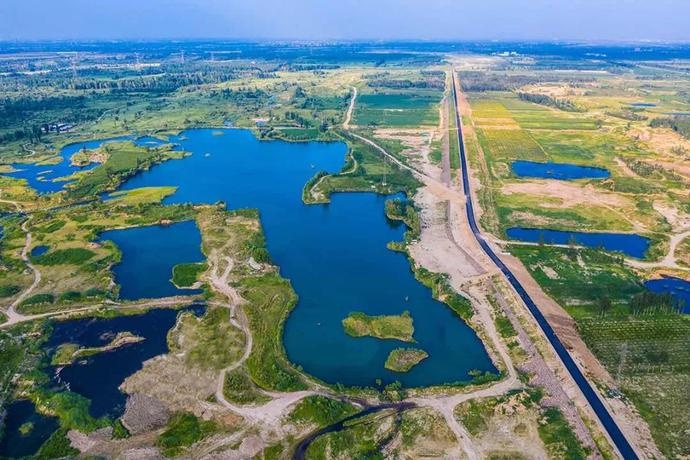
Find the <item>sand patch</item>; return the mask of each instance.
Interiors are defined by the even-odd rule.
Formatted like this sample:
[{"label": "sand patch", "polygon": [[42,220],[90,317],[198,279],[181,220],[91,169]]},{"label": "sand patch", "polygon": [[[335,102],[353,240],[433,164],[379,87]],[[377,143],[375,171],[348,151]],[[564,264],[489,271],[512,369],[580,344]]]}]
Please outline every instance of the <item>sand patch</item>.
[{"label": "sand patch", "polygon": [[589,205],[593,204],[623,208],[632,206],[632,202],[629,198],[610,192],[597,189],[590,185],[583,186],[563,181],[526,181],[508,183],[502,187],[501,192],[506,195],[517,194],[524,194],[542,196],[547,198],[559,200],[559,205],[555,207],[571,207],[579,205]]}]

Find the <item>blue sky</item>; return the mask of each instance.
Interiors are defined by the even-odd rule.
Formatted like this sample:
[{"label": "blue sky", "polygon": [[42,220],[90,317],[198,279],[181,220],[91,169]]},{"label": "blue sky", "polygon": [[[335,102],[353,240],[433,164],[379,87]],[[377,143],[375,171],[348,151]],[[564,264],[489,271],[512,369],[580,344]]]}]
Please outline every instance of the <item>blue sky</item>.
[{"label": "blue sky", "polygon": [[640,40],[690,41],[690,0],[382,0],[61,0],[50,2],[46,0],[0,0],[0,39],[10,39],[179,38],[228,38],[361,39],[558,39],[630,41]]}]

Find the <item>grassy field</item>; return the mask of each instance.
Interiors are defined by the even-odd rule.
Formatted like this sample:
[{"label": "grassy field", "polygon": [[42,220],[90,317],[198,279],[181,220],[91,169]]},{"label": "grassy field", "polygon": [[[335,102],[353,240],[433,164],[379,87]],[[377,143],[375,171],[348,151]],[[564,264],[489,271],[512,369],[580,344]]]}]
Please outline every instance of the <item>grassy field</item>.
[{"label": "grassy field", "polygon": [[685,315],[663,316],[656,315],[649,317],[636,317],[624,320],[618,319],[591,319],[579,322],[581,334],[589,346],[609,370],[625,396],[633,402],[649,425],[658,447],[669,458],[679,458],[690,450],[687,433],[690,428],[690,409],[687,387],[690,382],[690,319]]},{"label": "grassy field", "polygon": [[375,316],[370,316],[364,313],[358,312],[350,313],[342,322],[345,332],[349,335],[355,337],[362,337],[369,336],[384,339],[393,339],[410,342],[414,341],[413,337],[414,331],[413,320],[408,311],[404,311],[401,315]]},{"label": "grassy field", "polygon": [[354,118],[354,123],[363,126],[371,126],[418,127],[422,125],[438,125],[438,114],[437,105],[443,94],[437,91],[415,91],[413,92],[392,92],[369,94],[363,94],[358,97]]},{"label": "grassy field", "polygon": [[424,350],[412,348],[397,348],[392,350],[385,362],[385,368],[397,372],[406,372],[429,356]]}]

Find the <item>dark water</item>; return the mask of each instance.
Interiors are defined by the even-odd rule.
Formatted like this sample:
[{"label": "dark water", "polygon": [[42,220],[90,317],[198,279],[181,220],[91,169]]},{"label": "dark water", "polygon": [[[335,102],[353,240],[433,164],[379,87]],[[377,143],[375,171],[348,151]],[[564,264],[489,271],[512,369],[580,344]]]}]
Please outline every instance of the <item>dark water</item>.
[{"label": "dark water", "polygon": [[[259,209],[271,256],[285,277],[291,279],[300,301],[286,323],[284,342],[289,358],[317,377],[329,382],[339,382],[350,385],[373,385],[378,377],[387,382],[398,380],[409,386],[431,385],[467,380],[469,370],[495,371],[483,346],[473,331],[444,305],[432,299],[431,292],[415,280],[405,256],[386,249],[386,242],[401,239],[405,227],[388,221],[384,214],[385,197],[367,193],[336,194],[330,205],[305,206],[300,199],[304,183],[319,170],[339,171],[347,149],[343,143],[306,143],[262,142],[245,130],[224,130],[224,136],[214,136],[211,129],[185,131],[181,137],[170,139],[192,155],[184,159],[166,162],[129,180],[121,189],[149,186],[178,185],[178,193],[165,199],[166,203],[212,203],[223,199],[231,209],[250,207]],[[362,311],[372,314],[396,314],[408,309],[415,320],[417,346],[427,351],[431,356],[406,374],[397,374],[383,369],[387,354],[402,342],[369,338],[351,338],[344,333],[341,322],[351,311]]]},{"label": "dark water", "polygon": [[636,234],[580,232],[562,231],[545,229],[519,228],[506,229],[506,234],[510,239],[529,242],[552,244],[569,244],[574,241],[578,245],[595,248],[602,248],[608,251],[617,252],[621,252],[629,256],[639,258],[643,258],[651,243],[648,238]]},{"label": "dark water", "polygon": [[[12,458],[29,456],[35,454],[41,446],[59,426],[58,418],[44,416],[36,412],[34,404],[30,401],[26,400],[18,400],[11,403],[5,408],[7,412],[5,420],[4,433],[0,434],[2,437],[0,440],[0,457],[8,457]],[[19,431],[20,427],[27,422],[33,424],[32,430],[24,436]]]},{"label": "dark water", "polygon": [[[123,316],[107,319],[99,318],[81,319],[55,323],[53,331],[46,345],[47,349],[54,349],[64,343],[74,343],[84,347],[96,347],[106,345],[120,332],[129,332],[145,338],[143,341],[91,356],[63,368],[57,374],[57,368],[53,368],[54,379],[56,383],[65,385],[72,391],[82,395],[91,400],[90,412],[93,417],[109,416],[115,418],[123,414],[126,397],[118,388],[126,378],[141,369],[144,361],[168,351],[166,336],[175,323],[179,310],[169,309],[155,309],[139,315]],[[201,314],[205,308],[200,305],[189,308],[197,314]]]},{"label": "dark water", "polygon": [[202,291],[191,289],[179,289],[172,283],[173,267],[181,263],[202,262],[204,258],[201,249],[201,234],[194,221],[187,221],[165,226],[151,226],[107,231],[100,234],[99,241],[112,240],[122,251],[122,261],[113,267],[116,282],[121,286],[119,297],[128,300],[134,300],[144,298],[157,298],[178,295],[196,294]]},{"label": "dark water", "polygon": [[667,293],[671,294],[675,301],[679,303],[682,308],[683,313],[690,314],[690,282],[683,279],[672,277],[662,277],[664,278],[649,280],[644,283],[645,287],[651,291],[659,294],[663,293]]},{"label": "dark water", "polygon": [[588,179],[602,179],[610,177],[609,171],[603,168],[593,167],[564,163],[545,163],[519,160],[512,163],[512,170],[518,177],[527,177],[551,179],[565,180]]},{"label": "dark water", "polygon": [[41,193],[50,193],[62,190],[68,182],[62,181],[54,182],[52,180],[69,176],[79,171],[87,171],[99,165],[94,163],[81,167],[71,165],[71,157],[76,153],[84,149],[93,150],[98,148],[105,143],[111,142],[134,141],[137,145],[145,147],[153,147],[164,144],[162,140],[147,136],[142,137],[126,136],[122,136],[105,139],[69,144],[61,149],[60,154],[62,161],[54,165],[44,165],[16,163],[11,166],[18,171],[6,174],[7,176],[26,179],[29,185]]},{"label": "dark water", "polygon": [[35,247],[31,250],[30,255],[32,257],[38,257],[44,254],[49,250],[49,246],[44,245],[40,245]]},{"label": "dark water", "polygon": [[634,103],[630,103],[629,105],[633,107],[645,108],[650,107],[655,107],[658,105],[654,103],[642,102],[636,102]]}]

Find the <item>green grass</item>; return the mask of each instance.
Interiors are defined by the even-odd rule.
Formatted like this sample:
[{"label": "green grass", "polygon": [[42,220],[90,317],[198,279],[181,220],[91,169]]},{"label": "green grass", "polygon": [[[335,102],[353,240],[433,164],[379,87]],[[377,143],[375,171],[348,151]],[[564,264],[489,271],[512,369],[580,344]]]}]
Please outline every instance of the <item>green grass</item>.
[{"label": "green grass", "polygon": [[391,351],[385,362],[385,368],[395,372],[407,372],[429,356],[424,350],[412,348],[397,348]]},{"label": "green grass", "polygon": [[230,323],[230,309],[210,306],[200,319],[190,313],[183,314],[178,327],[187,342],[192,344],[185,355],[186,362],[191,366],[203,369],[212,369],[219,370],[228,366],[237,360],[243,352],[245,340],[244,334]]},{"label": "green grass", "polygon": [[40,448],[36,455],[36,459],[41,460],[50,460],[62,458],[73,458],[80,454],[78,450],[72,447],[70,441],[67,437],[67,429],[62,428],[55,431]]},{"label": "green grass", "polygon": [[20,292],[21,291],[21,287],[17,285],[1,285],[0,288],[0,298],[5,298],[10,297]]},{"label": "green grass", "polygon": [[422,93],[418,92],[394,93],[362,94],[358,97],[354,117],[354,123],[358,125],[397,126],[405,126],[436,125],[438,121],[437,105],[443,95],[439,92],[427,92]]},{"label": "green grass", "polygon": [[161,448],[162,453],[167,457],[176,457],[182,454],[189,447],[205,438],[217,430],[215,423],[211,421],[204,421],[189,413],[178,413],[173,416],[165,430],[160,436],[157,441],[157,445]]},{"label": "green grass", "polygon": [[357,412],[356,407],[347,402],[334,399],[318,395],[316,396],[310,396],[301,400],[290,414],[289,419],[296,423],[314,424],[320,427],[328,426]]},{"label": "green grass", "polygon": [[177,286],[181,288],[190,287],[198,281],[200,274],[206,271],[208,267],[206,263],[202,262],[203,263],[186,263],[175,265],[173,268],[173,275],[172,282]]},{"label": "green grass", "polygon": [[49,252],[37,257],[32,258],[33,262],[39,265],[79,265],[84,263],[96,255],[93,251],[85,248],[69,248],[65,249],[60,249]]},{"label": "green grass", "polygon": [[151,149],[138,147],[131,143],[112,143],[105,146],[106,151],[110,152],[107,161],[93,169],[83,173],[79,173],[78,179],[75,184],[68,184],[68,194],[71,199],[79,200],[95,196],[102,192],[114,190],[127,178],[133,176],[138,172],[149,168],[153,165],[174,158],[180,158],[185,154],[173,151],[168,146]]},{"label": "green grass", "polygon": [[136,205],[152,203],[159,203],[165,198],[172,195],[177,191],[177,187],[169,186],[165,187],[145,187],[129,190],[115,191],[108,196],[109,200],[107,202],[120,205]]},{"label": "green grass", "polygon": [[552,458],[577,459],[582,459],[587,457],[587,453],[583,447],[562,413],[556,408],[551,407],[544,410],[544,418],[537,429],[540,437],[546,446],[547,451]]},{"label": "green grass", "polygon": [[[620,311],[627,314],[629,302],[632,296],[644,290],[640,280],[632,269],[626,266],[619,257],[592,249],[557,248],[545,246],[528,246],[510,245],[509,249],[511,253],[520,259],[535,279],[550,296],[577,318],[599,315],[598,301],[606,296],[612,301],[614,308],[613,312]],[[542,267],[548,267],[556,273],[557,278],[549,277]]]},{"label": "green grass", "polygon": [[328,201],[331,194],[336,192],[361,191],[389,194],[404,192],[408,196],[412,196],[420,184],[408,170],[402,169],[383,156],[380,152],[370,145],[350,136],[345,130],[339,133],[349,144],[351,153],[339,174],[329,175],[319,182],[318,192],[325,197],[324,201]]},{"label": "green grass", "polygon": [[240,367],[227,373],[224,380],[223,393],[226,399],[236,404],[244,405],[251,404],[260,404],[270,401],[270,397],[262,393],[258,390],[245,370]]},{"label": "green grass", "polygon": [[293,391],[304,390],[306,386],[297,371],[293,369],[286,359],[283,347],[282,334],[284,320],[296,303],[297,297],[290,283],[277,273],[267,273],[262,275],[244,278],[238,284],[238,289],[242,297],[248,302],[245,308],[254,342],[251,354],[246,362],[250,375],[255,383],[266,390],[285,391]]},{"label": "green grass", "polygon": [[351,336],[356,337],[362,337],[369,336],[381,339],[393,339],[410,342],[414,341],[413,335],[414,331],[413,320],[409,312],[405,311],[400,315],[392,315],[370,316],[364,313],[358,312],[350,313],[347,318],[343,319],[342,323],[346,333]]}]

